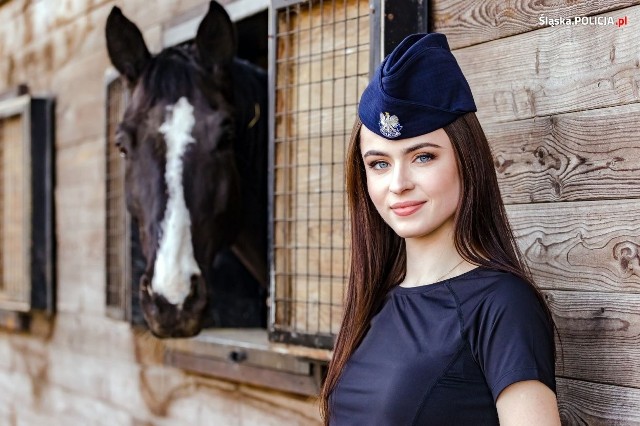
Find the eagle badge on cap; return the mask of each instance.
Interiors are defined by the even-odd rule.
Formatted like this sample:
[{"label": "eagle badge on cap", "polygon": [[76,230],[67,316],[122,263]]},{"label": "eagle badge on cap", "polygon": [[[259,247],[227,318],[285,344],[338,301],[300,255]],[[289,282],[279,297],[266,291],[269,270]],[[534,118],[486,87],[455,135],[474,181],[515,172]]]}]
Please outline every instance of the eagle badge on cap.
[{"label": "eagle badge on cap", "polygon": [[391,115],[387,112],[383,112],[385,113],[380,113],[380,118],[379,123],[380,129],[380,133],[387,138],[395,138],[401,135],[400,131],[402,128],[396,115]]}]

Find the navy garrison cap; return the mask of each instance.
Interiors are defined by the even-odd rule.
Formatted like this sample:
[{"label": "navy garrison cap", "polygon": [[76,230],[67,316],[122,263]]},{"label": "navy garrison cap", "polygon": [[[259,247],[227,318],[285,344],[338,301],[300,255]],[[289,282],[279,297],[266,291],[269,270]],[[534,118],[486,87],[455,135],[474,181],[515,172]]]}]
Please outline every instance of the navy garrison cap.
[{"label": "navy garrison cap", "polygon": [[445,35],[437,33],[414,34],[406,38],[388,55],[377,69],[373,78],[363,93],[359,105],[358,114],[364,126],[370,130],[388,139],[398,139],[409,138],[428,133],[443,127],[467,112],[477,111],[470,88],[456,60],[450,50]]}]

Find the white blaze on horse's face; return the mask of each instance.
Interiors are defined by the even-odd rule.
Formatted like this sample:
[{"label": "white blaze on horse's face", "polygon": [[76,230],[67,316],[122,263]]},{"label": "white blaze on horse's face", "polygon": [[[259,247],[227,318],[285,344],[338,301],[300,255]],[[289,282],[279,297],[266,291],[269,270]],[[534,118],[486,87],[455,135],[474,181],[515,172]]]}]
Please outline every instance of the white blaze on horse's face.
[{"label": "white blaze on horse's face", "polygon": [[191,226],[190,215],[185,203],[182,180],[183,170],[183,155],[188,145],[195,142],[191,134],[195,121],[192,106],[185,97],[181,97],[176,104],[167,108],[167,118],[160,128],[160,132],[164,134],[166,145],[166,164],[165,177],[168,193],[168,197],[164,215],[161,225],[161,234],[154,269],[151,288],[154,293],[164,296],[168,302],[177,305],[181,305],[189,294],[191,289],[191,278],[195,275],[200,276],[200,270],[194,256],[191,235]]}]

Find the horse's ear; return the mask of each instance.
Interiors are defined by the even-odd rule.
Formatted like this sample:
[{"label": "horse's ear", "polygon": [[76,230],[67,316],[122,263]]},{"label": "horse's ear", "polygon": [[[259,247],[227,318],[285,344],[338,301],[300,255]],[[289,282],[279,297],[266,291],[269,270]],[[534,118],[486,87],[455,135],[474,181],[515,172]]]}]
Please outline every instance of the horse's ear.
[{"label": "horse's ear", "polygon": [[211,1],[208,11],[199,26],[195,40],[201,62],[209,70],[216,64],[224,65],[229,64],[232,60],[236,52],[236,39],[235,28],[224,8],[215,1]]},{"label": "horse's ear", "polygon": [[117,6],[114,6],[108,16],[105,28],[108,53],[112,63],[119,72],[126,77],[129,82],[133,84],[137,81],[150,59],[151,55],[144,41],[142,34],[136,25],[125,17]]}]

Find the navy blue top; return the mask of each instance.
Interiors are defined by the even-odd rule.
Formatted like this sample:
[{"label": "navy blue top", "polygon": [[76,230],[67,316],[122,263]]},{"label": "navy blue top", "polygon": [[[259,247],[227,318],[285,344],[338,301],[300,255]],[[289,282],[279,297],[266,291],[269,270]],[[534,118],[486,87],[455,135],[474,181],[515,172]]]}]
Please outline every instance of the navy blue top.
[{"label": "navy blue top", "polygon": [[373,318],[368,332],[347,363],[330,398],[330,425],[335,426],[356,425],[360,426],[443,425],[499,425],[495,402],[502,390],[512,383],[525,380],[539,380],[555,391],[555,368],[553,348],[553,330],[543,308],[529,284],[511,274],[480,267],[456,277],[429,285],[407,288],[398,286],[391,290],[381,309]]}]

